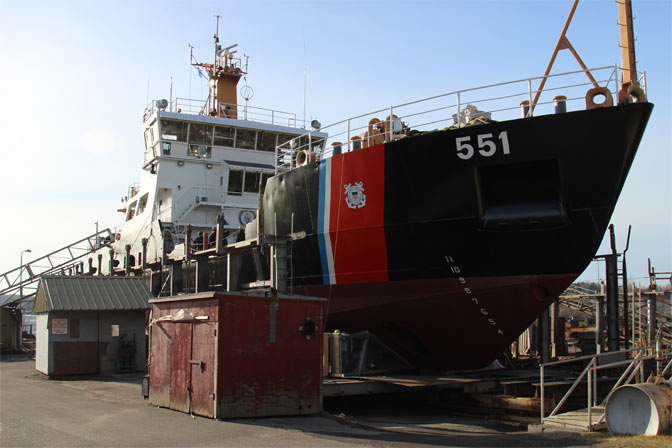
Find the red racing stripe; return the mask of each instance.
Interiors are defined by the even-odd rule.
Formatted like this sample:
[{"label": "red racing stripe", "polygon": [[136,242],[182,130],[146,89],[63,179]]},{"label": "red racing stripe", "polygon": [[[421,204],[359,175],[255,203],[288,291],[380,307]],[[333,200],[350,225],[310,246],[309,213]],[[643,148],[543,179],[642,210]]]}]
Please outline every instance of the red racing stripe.
[{"label": "red racing stripe", "polygon": [[343,155],[332,157],[331,185],[330,234],[334,259],[334,267],[337,284],[388,281],[387,251],[384,226],[384,192],[385,154],[384,143]]}]

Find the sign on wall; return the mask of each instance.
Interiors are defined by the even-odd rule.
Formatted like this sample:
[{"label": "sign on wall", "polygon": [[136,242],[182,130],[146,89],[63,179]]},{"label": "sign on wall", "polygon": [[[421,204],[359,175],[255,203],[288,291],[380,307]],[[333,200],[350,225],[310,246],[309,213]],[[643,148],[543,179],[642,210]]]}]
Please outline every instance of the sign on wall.
[{"label": "sign on wall", "polygon": [[53,318],[51,324],[51,333],[54,335],[68,335],[68,318]]}]

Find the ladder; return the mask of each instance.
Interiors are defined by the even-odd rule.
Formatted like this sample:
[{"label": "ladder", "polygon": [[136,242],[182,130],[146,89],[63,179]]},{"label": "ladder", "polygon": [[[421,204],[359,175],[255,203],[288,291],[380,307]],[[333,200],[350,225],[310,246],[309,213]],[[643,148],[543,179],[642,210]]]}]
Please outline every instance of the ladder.
[{"label": "ladder", "polygon": [[107,228],[63,247],[46,255],[26,263],[0,275],[0,296],[5,295],[11,296],[2,306],[11,306],[32,298],[36,293],[39,276],[59,273],[72,272],[72,268],[83,270],[82,263],[78,261],[82,258],[102,248],[110,246],[115,240],[111,230]]}]

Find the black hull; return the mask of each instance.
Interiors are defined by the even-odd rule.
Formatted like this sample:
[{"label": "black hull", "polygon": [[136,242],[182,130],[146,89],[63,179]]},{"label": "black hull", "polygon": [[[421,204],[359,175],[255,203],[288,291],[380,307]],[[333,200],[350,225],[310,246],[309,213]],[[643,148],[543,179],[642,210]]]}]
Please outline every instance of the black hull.
[{"label": "black hull", "polygon": [[[510,121],[429,133],[339,155],[290,171],[269,180],[264,195],[263,213],[266,232],[284,235],[305,231],[305,238],[293,241],[289,284],[297,291],[331,297],[327,326],[351,330],[401,326],[418,347],[437,347],[426,351],[410,349],[391,336],[385,341],[424,365],[445,368],[474,368],[490,363],[494,355],[490,349],[475,358],[431,340],[446,337],[445,328],[485,322],[487,331],[480,333],[482,341],[471,347],[464,341],[467,352],[498,336],[497,350],[501,351],[586,268],[602,240],[653,107],[649,102]],[[395,307],[392,298],[394,285],[411,284],[440,300],[454,301],[454,286],[446,290],[446,279],[476,302],[498,300],[498,316],[487,310],[488,319],[461,313],[445,316],[444,325],[431,331],[422,330],[433,311],[454,312],[458,308],[437,306],[436,301],[418,300],[412,313],[406,306],[380,313],[380,306]],[[506,290],[508,285],[517,285],[505,295],[495,291],[479,292],[460,283],[492,278]],[[413,301],[413,288],[406,292],[404,303]],[[509,312],[521,306],[527,307],[525,312]],[[424,280],[434,287],[417,287]],[[367,294],[367,284],[377,292]]]}]

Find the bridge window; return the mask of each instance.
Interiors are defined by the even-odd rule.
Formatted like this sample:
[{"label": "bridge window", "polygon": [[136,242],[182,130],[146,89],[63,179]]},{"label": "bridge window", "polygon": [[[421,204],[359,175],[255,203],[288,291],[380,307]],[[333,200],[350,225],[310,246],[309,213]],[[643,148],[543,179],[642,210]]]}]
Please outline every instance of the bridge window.
[{"label": "bridge window", "polygon": [[246,149],[255,149],[256,137],[256,131],[245,129],[238,128],[236,138],[236,147]]},{"label": "bridge window", "polygon": [[311,140],[311,146],[312,144],[311,150],[314,152],[319,153],[323,151],[324,149],[324,144],[325,142],[323,138],[317,138],[313,137]]},{"label": "bridge window", "polygon": [[234,147],[234,141],[235,129],[231,127],[227,127],[215,126],[214,131],[214,146],[221,146]]},{"label": "bridge window", "polygon": [[148,199],[148,193],[145,193],[140,199],[138,205],[137,214],[139,215],[143,213],[147,205]]},{"label": "bridge window", "polygon": [[148,130],[145,130],[144,135],[146,148],[147,150],[151,148],[152,146],[151,138],[150,133],[150,129],[146,129]]},{"label": "bridge window", "polygon": [[196,124],[192,123],[190,126],[189,137],[189,143],[193,144],[208,145],[212,144],[212,125]]},{"label": "bridge window", "polygon": [[127,216],[126,221],[128,221],[132,219],[135,215],[137,205],[137,201],[134,201],[128,208]]},{"label": "bridge window", "polygon": [[265,151],[269,151],[273,152],[275,151],[277,134],[272,132],[260,131],[258,134],[257,149]]},{"label": "bridge window", "polygon": [[186,142],[187,138],[187,122],[169,120],[161,119],[161,138],[164,140],[178,141],[182,142]]}]

